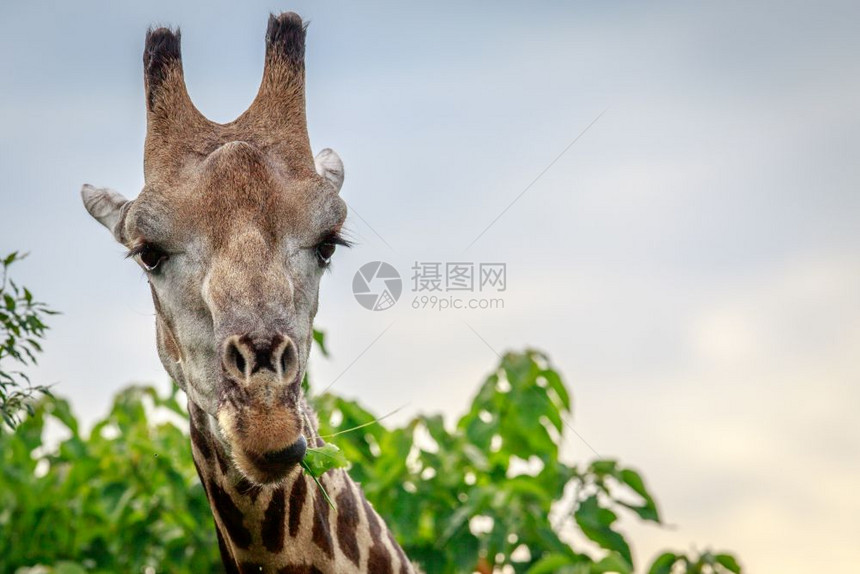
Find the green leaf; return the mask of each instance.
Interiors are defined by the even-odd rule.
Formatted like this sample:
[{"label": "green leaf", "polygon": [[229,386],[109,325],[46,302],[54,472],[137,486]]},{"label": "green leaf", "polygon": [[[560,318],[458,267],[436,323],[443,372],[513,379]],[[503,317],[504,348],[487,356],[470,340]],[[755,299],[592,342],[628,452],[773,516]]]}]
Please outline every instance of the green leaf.
[{"label": "green leaf", "polygon": [[618,464],[616,460],[608,459],[600,459],[591,463],[590,469],[594,473],[601,476],[606,475],[615,475]]},{"label": "green leaf", "polygon": [[676,561],[678,560],[679,556],[670,552],[666,552],[657,557],[652,564],[647,574],[671,574],[672,568]]},{"label": "green leaf", "polygon": [[314,477],[318,477],[330,470],[337,468],[344,468],[348,466],[349,462],[346,458],[341,450],[335,445],[331,443],[326,443],[322,447],[308,448],[304,457],[305,469]]},{"label": "green leaf", "polygon": [[632,555],[628,544],[622,535],[612,529],[611,526],[618,517],[610,510],[600,506],[596,495],[592,495],[581,502],[574,515],[576,521],[586,536],[603,548],[617,552],[632,566]]},{"label": "green leaf", "polygon": [[659,514],[657,509],[655,500],[647,489],[641,476],[637,471],[630,469],[622,469],[618,475],[618,478],[643,498],[645,503],[641,506],[637,507],[624,504],[629,508],[635,511],[642,519],[656,522],[660,522]]},{"label": "green leaf", "polygon": [[3,267],[7,267],[12,263],[18,259],[19,259],[17,250],[15,251],[6,256],[3,260]]},{"label": "green leaf", "polygon": [[319,480],[317,476],[315,476],[306,461],[302,460],[300,463],[300,465],[307,473],[312,479],[321,492],[324,498],[331,509],[336,510],[335,506],[333,502],[329,496],[326,490]]},{"label": "green leaf", "polygon": [[330,357],[329,351],[326,345],[326,333],[320,330],[314,329],[313,332],[313,338],[321,352],[324,357]]},{"label": "green leaf", "polygon": [[616,501],[616,503],[630,510],[639,516],[643,520],[659,523],[660,521],[656,509],[648,505],[638,505],[632,504],[622,501]]},{"label": "green leaf", "polygon": [[555,574],[564,567],[577,564],[575,559],[568,555],[557,553],[553,553],[545,556],[539,560],[527,570],[527,574]]},{"label": "green leaf", "polygon": [[591,572],[595,574],[611,573],[626,574],[630,574],[632,571],[632,566],[623,558],[619,554],[612,552],[591,567]]},{"label": "green leaf", "polygon": [[725,553],[721,553],[714,556],[714,560],[719,564],[731,572],[735,574],[740,574],[742,570],[741,567],[734,556],[730,554]]},{"label": "green leaf", "polygon": [[554,391],[558,396],[565,411],[571,411],[571,401],[569,393],[560,376],[559,373],[551,369],[541,370],[540,375],[546,379],[548,387]]}]

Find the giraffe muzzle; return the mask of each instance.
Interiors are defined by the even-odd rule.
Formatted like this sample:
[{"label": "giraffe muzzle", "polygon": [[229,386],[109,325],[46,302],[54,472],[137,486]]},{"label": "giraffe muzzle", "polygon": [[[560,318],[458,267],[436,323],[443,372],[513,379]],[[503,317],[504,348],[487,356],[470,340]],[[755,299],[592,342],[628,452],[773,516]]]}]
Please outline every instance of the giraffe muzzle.
[{"label": "giraffe muzzle", "polygon": [[305,455],[307,443],[303,435],[302,413],[299,403],[301,375],[296,345],[290,337],[280,333],[270,334],[257,332],[226,337],[221,347],[223,375],[217,418],[223,434],[229,443],[234,463],[238,470],[250,480],[259,484],[267,484],[279,481],[295,468]]}]

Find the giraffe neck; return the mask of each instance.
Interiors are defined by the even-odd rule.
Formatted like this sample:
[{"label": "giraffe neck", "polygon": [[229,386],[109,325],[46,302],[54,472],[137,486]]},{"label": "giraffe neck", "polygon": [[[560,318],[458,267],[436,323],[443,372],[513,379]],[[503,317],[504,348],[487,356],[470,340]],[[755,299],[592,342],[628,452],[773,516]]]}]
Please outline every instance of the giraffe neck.
[{"label": "giraffe neck", "polygon": [[[412,574],[414,570],[387,527],[346,472],[340,468],[326,473],[319,479],[334,503],[335,509],[329,507],[317,485],[298,467],[280,483],[275,485],[254,485],[241,476],[231,463],[228,452],[215,433],[209,416],[189,400],[190,426],[193,459],[213,512],[222,560],[227,573],[323,574],[334,573]],[[307,431],[308,443],[322,445],[315,427]],[[311,422],[315,425],[315,416],[305,403]]]}]

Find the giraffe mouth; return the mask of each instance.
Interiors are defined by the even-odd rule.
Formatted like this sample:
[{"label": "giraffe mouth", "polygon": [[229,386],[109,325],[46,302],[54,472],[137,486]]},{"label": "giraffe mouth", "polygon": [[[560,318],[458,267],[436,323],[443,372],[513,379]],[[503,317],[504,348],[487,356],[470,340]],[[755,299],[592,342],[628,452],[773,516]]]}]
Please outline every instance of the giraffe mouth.
[{"label": "giraffe mouth", "polygon": [[248,441],[240,439],[231,441],[232,460],[238,472],[253,483],[264,485],[278,483],[296,469],[305,456],[307,449],[307,441],[302,433],[293,442],[282,448],[263,450],[255,448],[249,448]]},{"label": "giraffe mouth", "polygon": [[283,449],[258,455],[253,455],[249,457],[250,461],[261,476],[262,475],[272,479],[264,482],[275,482],[285,476],[304,458],[307,448],[307,442],[304,436],[300,435],[298,439],[294,443]]}]

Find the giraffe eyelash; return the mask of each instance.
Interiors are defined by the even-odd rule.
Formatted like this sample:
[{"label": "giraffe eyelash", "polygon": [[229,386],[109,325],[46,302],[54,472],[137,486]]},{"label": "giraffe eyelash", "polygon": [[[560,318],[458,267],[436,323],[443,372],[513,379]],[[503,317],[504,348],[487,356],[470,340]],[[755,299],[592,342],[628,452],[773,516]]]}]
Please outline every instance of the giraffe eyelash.
[{"label": "giraffe eyelash", "polygon": [[149,243],[144,242],[139,244],[136,246],[128,250],[124,258],[130,259],[136,257],[147,249],[152,247]]},{"label": "giraffe eyelash", "polygon": [[325,243],[330,243],[335,245],[342,246],[347,248],[351,248],[354,244],[354,243],[345,237],[340,230],[330,232],[321,238],[317,243],[317,245]]}]

